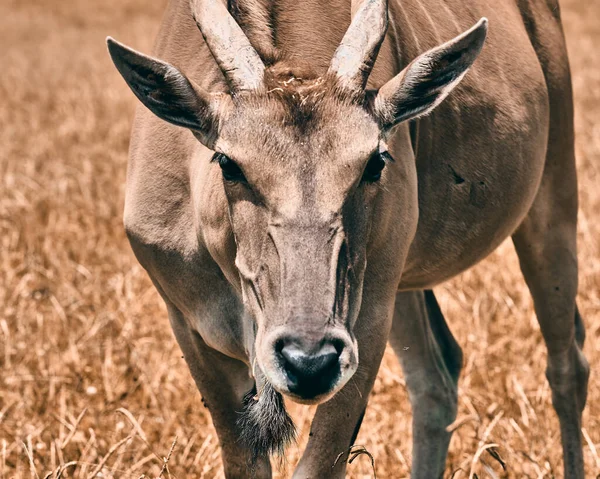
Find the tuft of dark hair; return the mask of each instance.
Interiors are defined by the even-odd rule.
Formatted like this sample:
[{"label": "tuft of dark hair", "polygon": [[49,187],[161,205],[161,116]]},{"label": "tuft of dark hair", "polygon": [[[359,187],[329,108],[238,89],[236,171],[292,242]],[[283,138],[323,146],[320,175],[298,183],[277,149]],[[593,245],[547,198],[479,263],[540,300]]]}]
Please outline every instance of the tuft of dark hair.
[{"label": "tuft of dark hair", "polygon": [[296,429],[292,419],[287,413],[282,395],[276,391],[269,382],[265,381],[259,395],[254,387],[244,398],[244,407],[238,420],[238,424],[240,431],[240,441],[246,450],[251,451],[251,462],[255,463],[257,459],[274,455],[283,456],[286,447],[296,439]]}]

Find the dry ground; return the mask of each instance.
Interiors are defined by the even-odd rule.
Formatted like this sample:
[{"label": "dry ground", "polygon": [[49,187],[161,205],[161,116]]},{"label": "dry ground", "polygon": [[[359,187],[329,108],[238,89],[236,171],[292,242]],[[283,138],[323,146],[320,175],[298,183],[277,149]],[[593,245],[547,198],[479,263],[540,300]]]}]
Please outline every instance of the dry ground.
[{"label": "dry ground", "polygon": [[[40,477],[62,468],[63,477],[146,477],[169,476],[162,462],[176,440],[168,465],[171,477],[222,477],[215,433],[168,326],[165,310],[144,272],[131,254],[121,224],[127,146],[134,99],[109,62],[103,39],[109,33],[147,52],[152,45],[165,0],[3,0],[0,9],[0,477]],[[558,428],[544,375],[545,349],[511,244],[507,243],[479,266],[438,289],[442,307],[465,350],[465,367],[461,382],[460,417],[469,418],[456,432],[450,450],[449,471],[460,470],[454,477],[467,477],[472,470],[482,477],[560,477],[562,466]],[[580,230],[580,308],[589,329],[585,351],[593,368],[584,425],[586,466],[589,478],[600,474],[600,296],[600,226],[597,222],[600,203],[600,2],[592,0],[563,0],[563,16],[569,42],[577,104],[578,161],[581,197]],[[400,369],[392,353],[386,355],[358,440],[374,455],[379,478],[408,477],[410,461],[410,410]],[[363,455],[348,467],[350,478],[372,477],[370,461]],[[476,457],[481,446],[493,442],[506,463],[506,473],[488,452]],[[294,413],[305,441],[311,410],[294,407]],[[297,445],[289,450],[288,473],[301,449]]]}]

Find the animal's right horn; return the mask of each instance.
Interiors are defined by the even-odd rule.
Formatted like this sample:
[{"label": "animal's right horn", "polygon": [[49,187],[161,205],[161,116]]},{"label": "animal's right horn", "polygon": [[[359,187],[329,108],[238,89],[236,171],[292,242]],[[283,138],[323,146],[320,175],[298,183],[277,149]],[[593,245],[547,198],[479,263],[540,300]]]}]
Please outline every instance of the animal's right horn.
[{"label": "animal's right horn", "polygon": [[265,67],[260,57],[241,28],[229,12],[222,0],[190,0],[193,16],[213,56],[229,83],[233,91],[246,90],[253,90],[259,88],[263,81]]},{"label": "animal's right horn", "polygon": [[357,90],[365,87],[374,64],[380,47],[384,40],[388,24],[388,0],[363,0],[333,57],[329,71],[340,79],[345,86]]}]

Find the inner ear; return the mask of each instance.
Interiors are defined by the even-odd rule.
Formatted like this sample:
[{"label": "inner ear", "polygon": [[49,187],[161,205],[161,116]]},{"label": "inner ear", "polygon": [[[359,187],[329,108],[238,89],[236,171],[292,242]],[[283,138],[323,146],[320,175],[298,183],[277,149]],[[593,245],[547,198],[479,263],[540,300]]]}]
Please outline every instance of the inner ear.
[{"label": "inner ear", "polygon": [[371,108],[374,114],[384,129],[388,129],[399,123],[425,115],[432,111],[452,90],[462,79],[481,51],[487,34],[487,19],[482,18],[475,26],[447,43],[432,49],[419,56],[402,71],[388,82],[378,91]]},{"label": "inner ear", "polygon": [[212,95],[199,88],[174,66],[160,60],[152,58],[136,51],[120,43],[109,37],[107,41],[108,49],[114,64],[138,99],[150,110],[160,118],[175,125],[191,129],[204,144],[212,144],[216,134],[218,123],[217,109],[219,101],[222,101],[223,95]]}]

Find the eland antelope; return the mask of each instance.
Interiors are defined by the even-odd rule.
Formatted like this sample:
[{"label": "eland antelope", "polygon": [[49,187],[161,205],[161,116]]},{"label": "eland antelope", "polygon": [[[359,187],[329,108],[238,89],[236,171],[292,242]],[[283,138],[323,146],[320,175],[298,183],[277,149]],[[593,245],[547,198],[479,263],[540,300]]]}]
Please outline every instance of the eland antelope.
[{"label": "eland antelope", "polygon": [[584,478],[580,428],[590,367],[582,353],[585,331],[576,304],[577,282],[576,224],[578,207],[570,72],[557,0],[388,0],[208,0],[170,0],[152,58],[108,38],[108,48],[115,65],[141,103],[132,132],[124,222],[134,252],[166,302],[171,325],[218,433],[226,478],[271,477],[269,455],[282,450],[295,434],[282,397],[304,404],[318,404],[308,444],[293,478],[344,478],[348,448],[354,441],[388,340],[403,366],[413,411],[412,478],[434,478],[442,476],[451,434],[446,427],[455,420],[462,354],[445,321],[431,288],[472,266],[511,235],[548,349],[547,375],[561,430],[566,478]]}]

